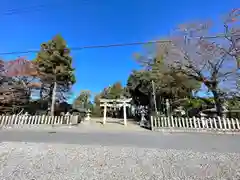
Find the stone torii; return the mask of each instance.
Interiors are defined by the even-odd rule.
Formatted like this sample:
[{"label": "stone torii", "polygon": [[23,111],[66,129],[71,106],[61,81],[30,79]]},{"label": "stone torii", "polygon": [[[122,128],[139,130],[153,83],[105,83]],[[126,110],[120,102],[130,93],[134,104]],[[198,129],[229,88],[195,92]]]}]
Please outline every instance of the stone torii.
[{"label": "stone torii", "polygon": [[100,106],[103,107],[104,107],[104,111],[103,124],[107,123],[106,122],[107,112],[107,107],[116,107],[118,108],[123,107],[124,119],[124,124],[126,127],[127,123],[127,116],[126,107],[130,107],[131,106],[130,101],[131,103],[132,98],[127,98],[129,99],[100,99],[100,104],[101,102]]}]

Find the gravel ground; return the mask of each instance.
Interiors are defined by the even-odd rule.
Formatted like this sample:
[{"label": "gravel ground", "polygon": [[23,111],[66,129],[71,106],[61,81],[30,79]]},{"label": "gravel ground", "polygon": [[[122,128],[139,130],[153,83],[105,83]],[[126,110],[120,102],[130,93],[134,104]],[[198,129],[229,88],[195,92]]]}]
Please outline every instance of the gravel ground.
[{"label": "gravel ground", "polygon": [[34,143],[14,143],[5,142],[0,144],[0,179],[3,180],[53,180],[78,180],[82,179],[91,180],[106,179],[110,180],[114,179],[119,180],[130,180],[134,179],[143,180],[147,179],[150,180],[160,179],[165,180],[173,180],[177,179],[182,180],[229,180],[240,179],[240,154],[236,153],[204,153],[189,151],[151,149],[127,147],[94,146],[96,145],[89,146],[58,144]]}]

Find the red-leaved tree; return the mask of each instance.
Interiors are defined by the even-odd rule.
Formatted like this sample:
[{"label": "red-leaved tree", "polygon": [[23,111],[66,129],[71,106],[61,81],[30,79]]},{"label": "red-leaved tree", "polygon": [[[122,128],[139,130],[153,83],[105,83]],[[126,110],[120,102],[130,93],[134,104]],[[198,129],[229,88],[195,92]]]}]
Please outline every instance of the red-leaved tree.
[{"label": "red-leaved tree", "polygon": [[0,83],[1,88],[0,92],[1,106],[1,111],[11,111],[12,108],[15,107],[15,109],[29,102],[31,95],[31,94],[35,89],[39,88],[39,85],[37,79],[37,73],[35,65],[30,61],[28,61],[23,58],[18,58],[18,59],[10,61],[0,61],[0,68],[1,66],[0,75],[1,78]]}]

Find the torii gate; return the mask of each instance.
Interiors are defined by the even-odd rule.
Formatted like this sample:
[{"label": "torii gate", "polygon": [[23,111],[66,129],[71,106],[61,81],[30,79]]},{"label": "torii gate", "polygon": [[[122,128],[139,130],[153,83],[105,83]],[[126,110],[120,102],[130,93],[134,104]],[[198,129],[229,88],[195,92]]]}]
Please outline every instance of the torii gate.
[{"label": "torii gate", "polygon": [[127,126],[127,116],[126,107],[130,107],[131,106],[130,101],[131,103],[132,98],[127,98],[129,99],[100,99],[100,104],[101,102],[100,106],[103,107],[104,107],[104,111],[103,124],[107,123],[106,122],[107,111],[107,107],[116,107],[118,108],[123,107],[124,119],[124,125]]}]

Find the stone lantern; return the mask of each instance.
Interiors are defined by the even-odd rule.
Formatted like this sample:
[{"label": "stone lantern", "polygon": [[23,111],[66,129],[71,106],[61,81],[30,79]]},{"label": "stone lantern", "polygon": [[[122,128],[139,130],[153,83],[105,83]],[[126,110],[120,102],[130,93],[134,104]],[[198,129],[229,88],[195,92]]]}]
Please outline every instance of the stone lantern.
[{"label": "stone lantern", "polygon": [[91,111],[89,108],[87,111],[85,120],[88,121],[91,119],[90,115]]}]

